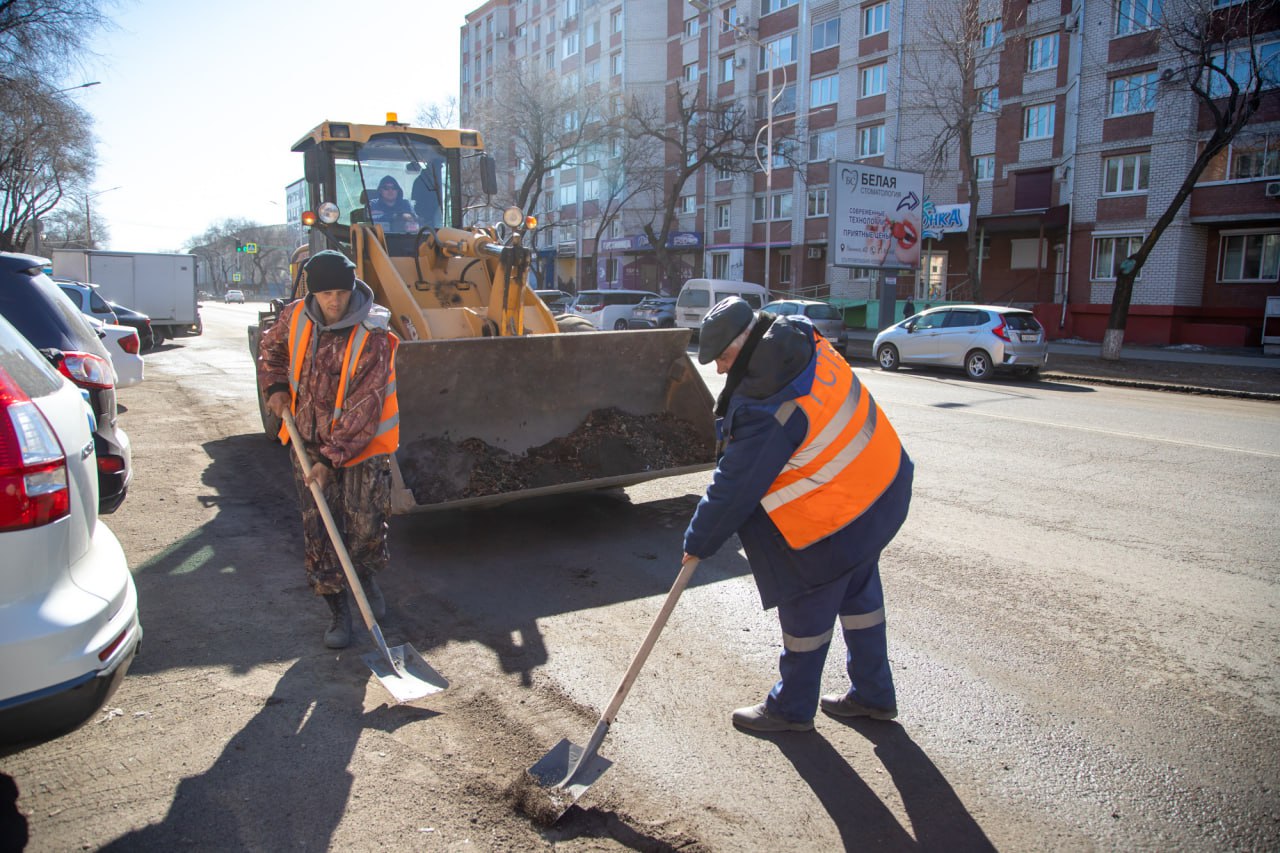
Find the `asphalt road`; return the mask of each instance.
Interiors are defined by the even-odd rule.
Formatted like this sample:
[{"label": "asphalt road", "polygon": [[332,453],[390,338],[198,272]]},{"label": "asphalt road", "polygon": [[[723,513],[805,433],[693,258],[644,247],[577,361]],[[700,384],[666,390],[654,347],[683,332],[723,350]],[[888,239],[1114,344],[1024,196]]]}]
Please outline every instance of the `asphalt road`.
[{"label": "asphalt road", "polygon": [[[896,425],[918,468],[912,516],[882,560],[901,716],[897,723],[846,725],[821,716],[814,734],[747,737],[728,725],[732,708],[759,701],[775,677],[779,637],[774,614],[761,612],[744,558],[728,547],[700,567],[601,750],[616,763],[556,827],[544,830],[512,810],[502,789],[564,736],[583,744],[677,572],[681,535],[706,475],[652,481],[611,496],[583,496],[482,512],[403,516],[394,522],[386,631],[393,642],[411,641],[454,685],[415,708],[391,708],[358,656],[369,646],[334,655],[319,647],[325,609],[306,594],[288,464],[259,432],[243,329],[257,306],[204,305],[205,337],[180,341],[147,356],[147,381],[121,393],[138,479],[122,510],[108,519],[135,566],[147,635],[141,658],[101,719],[58,741],[0,761],[19,786],[34,850],[99,849],[680,849],[684,850],[939,849],[1275,849],[1280,843],[1280,665],[1276,515],[1280,429],[1275,404],[1053,382],[972,384],[962,378],[856,369]],[[839,643],[828,661],[828,688],[844,685]]]}]

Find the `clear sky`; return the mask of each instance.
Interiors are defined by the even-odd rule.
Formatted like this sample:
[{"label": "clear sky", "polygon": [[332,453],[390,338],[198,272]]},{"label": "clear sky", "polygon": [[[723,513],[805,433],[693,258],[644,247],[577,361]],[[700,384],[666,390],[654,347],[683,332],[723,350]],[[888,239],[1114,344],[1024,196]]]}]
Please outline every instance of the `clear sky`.
[{"label": "clear sky", "polygon": [[466,13],[480,7],[481,0],[233,0],[213,4],[191,0],[124,0],[112,14],[117,29],[97,36],[82,79],[66,79],[64,86],[96,80],[102,85],[67,93],[94,115],[99,165],[91,205],[93,221],[106,221],[111,233],[107,248],[125,251],[174,251],[218,220],[241,216],[267,225],[285,221],[285,186],[302,176],[302,156],[289,150],[310,128],[327,119],[380,124],[389,110],[412,122],[420,108],[458,94],[458,37]]}]

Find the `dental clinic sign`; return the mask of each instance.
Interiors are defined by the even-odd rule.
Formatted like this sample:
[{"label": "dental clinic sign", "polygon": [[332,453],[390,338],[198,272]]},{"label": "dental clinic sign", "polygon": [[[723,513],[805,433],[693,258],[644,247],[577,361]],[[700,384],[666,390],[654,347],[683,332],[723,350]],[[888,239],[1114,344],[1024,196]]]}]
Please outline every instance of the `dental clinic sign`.
[{"label": "dental clinic sign", "polygon": [[865,267],[915,270],[919,265],[923,227],[924,199],[923,177],[921,173],[867,166],[851,162],[835,161],[833,165],[835,180],[835,199],[831,210],[830,245],[834,250],[833,265],[840,267]]}]

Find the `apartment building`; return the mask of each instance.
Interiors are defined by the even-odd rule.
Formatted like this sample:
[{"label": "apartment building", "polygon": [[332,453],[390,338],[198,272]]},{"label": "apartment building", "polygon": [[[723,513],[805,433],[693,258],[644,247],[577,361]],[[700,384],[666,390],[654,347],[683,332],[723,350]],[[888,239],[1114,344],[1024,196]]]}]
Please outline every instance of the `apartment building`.
[{"label": "apartment building", "polygon": [[[1136,248],[1178,190],[1211,127],[1207,110],[1174,75],[1175,55],[1157,36],[1161,0],[980,1],[972,36],[978,47],[974,78],[953,100],[978,104],[968,141],[977,194],[953,144],[940,162],[931,155],[948,117],[937,103],[957,82],[934,22],[948,13],[946,0],[697,0],[493,0],[470,14],[462,34],[462,116],[490,96],[497,64],[515,57],[539,57],[588,84],[626,91],[700,85],[709,99],[738,101],[751,111],[765,141],[771,127],[774,152],[753,175],[708,169],[681,189],[679,222],[668,242],[685,273],[766,282],[771,290],[850,302],[878,298],[881,284],[875,270],[833,266],[828,252],[831,163],[845,161],[923,172],[928,210],[919,273],[897,276],[896,292],[921,304],[973,299],[965,226],[976,218],[983,300],[1034,306],[1054,335],[1099,339],[1105,326],[1118,265]],[[1165,232],[1135,285],[1126,340],[1137,343],[1257,344],[1266,297],[1280,293],[1280,13],[1271,11],[1257,48],[1268,80],[1262,106],[1233,146],[1214,161]],[[675,290],[656,267],[640,226],[651,206],[625,208],[598,242],[593,240],[592,165],[579,165],[548,180],[555,237],[539,249],[543,268],[566,284]],[[954,18],[971,3],[954,0]]]}]

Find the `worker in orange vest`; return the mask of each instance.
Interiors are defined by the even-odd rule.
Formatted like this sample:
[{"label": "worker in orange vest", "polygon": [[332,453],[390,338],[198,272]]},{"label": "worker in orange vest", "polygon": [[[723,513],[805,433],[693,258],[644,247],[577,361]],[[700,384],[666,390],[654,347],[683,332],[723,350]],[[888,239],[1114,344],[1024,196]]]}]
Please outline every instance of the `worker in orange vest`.
[{"label": "worker in orange vest", "polygon": [[[805,317],[756,312],[740,297],[728,297],[709,311],[700,329],[698,362],[715,364],[727,382],[716,403],[719,457],[715,473],[684,535],[685,557],[709,558],[735,532],[743,545],[765,608],[777,607],[783,638],[779,680],[762,703],[733,711],[732,722],[740,728],[763,732],[811,730],[818,706],[835,717],[893,719],[898,711],[887,651],[884,602],[879,573],[879,554],[898,532],[908,513],[914,468],[889,420],[843,359]],[[822,670],[838,617],[847,649],[847,671],[853,686],[846,692],[820,696]]]},{"label": "worker in orange vest", "polygon": [[[304,266],[308,296],[285,307],[275,323],[260,338],[257,380],[267,405],[276,416],[291,410],[311,466],[305,470],[290,452],[303,519],[305,570],[312,590],[326,599],[332,618],[323,640],[328,648],[344,648],[351,642],[351,614],[344,573],[309,487],[313,481],[320,484],[376,618],[385,615],[385,599],[374,578],[389,560],[387,541],[391,483],[390,460],[399,443],[394,357],[398,339],[389,329],[389,311],[374,302],[372,290],[355,276],[355,265],[340,252],[325,250],[311,257]],[[279,439],[286,444],[290,437],[282,425]]]}]

